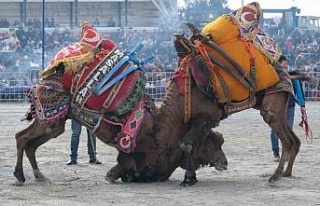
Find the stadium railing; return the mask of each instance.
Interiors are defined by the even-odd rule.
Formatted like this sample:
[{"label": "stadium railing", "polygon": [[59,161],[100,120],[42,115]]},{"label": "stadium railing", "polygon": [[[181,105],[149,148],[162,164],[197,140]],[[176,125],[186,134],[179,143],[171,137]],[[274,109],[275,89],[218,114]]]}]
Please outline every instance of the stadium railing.
[{"label": "stadium railing", "polygon": [[[30,70],[29,74],[22,73],[0,72],[0,102],[9,101],[22,101],[26,100],[26,96],[28,89],[38,82],[37,71]],[[147,82],[146,83],[146,91],[156,102],[160,102],[163,100],[168,83],[173,74],[172,72],[147,72],[146,75]],[[305,95],[307,101],[320,101],[320,72],[309,72],[308,75],[316,78],[316,82],[308,82],[304,83],[304,87]]]}]

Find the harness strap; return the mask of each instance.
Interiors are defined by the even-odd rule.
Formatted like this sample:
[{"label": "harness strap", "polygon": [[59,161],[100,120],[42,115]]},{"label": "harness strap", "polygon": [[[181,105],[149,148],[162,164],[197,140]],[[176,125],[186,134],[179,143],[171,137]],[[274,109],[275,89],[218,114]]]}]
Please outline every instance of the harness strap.
[{"label": "harness strap", "polygon": [[[255,86],[256,84],[256,75],[255,58],[253,52],[252,47],[248,41],[244,42],[246,43],[246,47],[248,52],[250,56],[250,76]],[[254,102],[255,96],[255,91],[250,91],[250,97],[249,95],[250,100],[253,100]]]},{"label": "harness strap", "polygon": [[227,101],[229,105],[231,101],[231,97],[230,92],[226,83],[220,72],[218,67],[214,64],[213,63],[210,58],[208,53],[205,47],[201,42],[197,42],[195,45],[195,46],[200,54],[201,54],[209,68],[212,68],[217,76],[217,77],[219,81],[221,86],[222,86],[223,92]]},{"label": "harness strap", "polygon": [[180,62],[180,68],[185,71],[185,77],[184,86],[185,86],[184,101],[185,113],[184,122],[186,123],[190,120],[191,114],[191,80],[189,63],[190,61],[190,56],[191,55],[187,56]]},{"label": "harness strap", "polygon": [[204,35],[200,33],[196,35],[199,40],[204,44],[208,46],[212,49],[219,53],[223,58],[227,60],[229,64],[231,64],[235,71],[239,73],[240,76],[242,76],[244,82],[245,80],[249,86],[250,84],[250,90],[254,90],[255,86],[255,84],[248,76],[244,69],[232,58],[226,53],[224,49],[219,46],[218,44],[211,40],[206,36],[204,36]]},{"label": "harness strap", "polygon": [[301,123],[300,121],[299,126],[303,128],[305,132],[306,141],[311,144],[313,141],[313,134],[308,122],[308,118],[306,113],[302,113],[301,118]]}]

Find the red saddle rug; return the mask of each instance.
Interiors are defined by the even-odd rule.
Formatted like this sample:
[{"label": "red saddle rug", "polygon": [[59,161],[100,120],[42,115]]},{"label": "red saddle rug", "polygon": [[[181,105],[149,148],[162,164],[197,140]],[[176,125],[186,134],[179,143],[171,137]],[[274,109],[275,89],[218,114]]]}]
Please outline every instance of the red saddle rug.
[{"label": "red saddle rug", "polygon": [[[72,44],[64,48],[59,52],[55,56],[48,66],[41,75],[45,79],[44,82],[53,77],[59,76],[61,78],[55,78],[65,94],[69,94],[65,113],[68,109],[70,103],[71,107],[70,115],[77,119],[84,125],[93,130],[97,128],[102,120],[115,125],[121,126],[122,130],[115,138],[119,150],[129,153],[133,151],[135,147],[135,138],[143,122],[144,112],[144,106],[142,97],[145,91],[145,76],[140,70],[136,70],[125,77],[100,95],[95,95],[92,90],[95,85],[100,82],[103,77],[126,55],[119,50],[113,42],[109,40],[102,40],[99,46],[95,47],[95,50],[86,50],[81,44],[77,43]],[[110,79],[110,81],[134,64],[128,60]],[[129,142],[124,143],[123,134]],[[36,104],[39,108],[44,105]],[[44,115],[43,119],[49,118]],[[57,100],[55,105],[59,105]],[[50,108],[55,106],[50,105]]]},{"label": "red saddle rug", "polygon": [[[87,64],[80,70],[77,73],[72,80],[71,92],[73,97],[71,104],[73,115],[83,124],[90,128],[95,129],[99,126],[101,120],[105,121],[111,124],[116,125],[121,127],[121,132],[115,137],[115,141],[119,150],[128,153],[134,152],[135,144],[135,138],[143,122],[145,110],[144,107],[144,101],[142,97],[145,91],[145,76],[140,70],[136,70],[125,77],[100,95],[95,95],[93,92],[93,87],[126,55],[121,51],[115,47],[111,49],[108,48],[109,53],[103,51],[97,54],[91,63]],[[113,80],[118,75],[134,64],[129,61],[122,66],[110,79],[109,81]]]}]

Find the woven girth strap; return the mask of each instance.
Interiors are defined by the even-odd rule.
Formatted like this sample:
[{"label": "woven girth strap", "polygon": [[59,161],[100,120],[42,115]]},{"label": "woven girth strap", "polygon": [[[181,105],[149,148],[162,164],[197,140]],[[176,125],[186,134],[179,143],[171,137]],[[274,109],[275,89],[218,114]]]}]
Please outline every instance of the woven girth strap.
[{"label": "woven girth strap", "polygon": [[190,120],[191,114],[191,82],[190,69],[189,65],[191,57],[189,54],[188,56],[187,56],[181,60],[180,65],[180,70],[182,70],[185,72],[184,83],[185,90],[184,97],[184,106],[185,110],[184,121],[186,123]]},{"label": "woven girth strap", "polygon": [[214,64],[210,57],[203,43],[199,42],[198,41],[195,45],[195,48],[196,46],[198,52],[201,54],[205,61],[209,69],[209,71],[212,70],[215,72],[222,87],[224,95],[227,100],[227,101],[229,105],[231,101],[231,97],[230,92],[226,83],[224,79],[220,73],[219,69],[216,64]]}]

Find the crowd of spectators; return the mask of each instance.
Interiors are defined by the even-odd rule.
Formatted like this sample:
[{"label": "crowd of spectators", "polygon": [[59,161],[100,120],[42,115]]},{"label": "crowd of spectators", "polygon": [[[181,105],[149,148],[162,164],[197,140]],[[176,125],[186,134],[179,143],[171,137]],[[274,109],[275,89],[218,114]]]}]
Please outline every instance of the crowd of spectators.
[{"label": "crowd of spectators", "polygon": [[293,30],[286,30],[283,26],[280,21],[279,25],[275,24],[272,28],[269,28],[268,32],[272,37],[279,45],[283,53],[288,57],[290,69],[294,69],[302,71],[310,76],[318,80],[316,83],[305,83],[305,95],[308,100],[320,100],[320,41],[320,31],[294,28]]},{"label": "crowd of spectators", "polygon": [[[35,19],[24,27],[20,26],[15,27],[0,33],[0,80],[5,84],[15,85],[24,84],[31,84],[37,81],[36,75],[41,66],[41,54],[42,50],[41,31],[41,22]],[[146,65],[147,71],[153,73],[146,74],[151,86],[165,86],[168,79],[167,73],[173,72],[177,68],[176,55],[173,43],[173,32],[166,30],[140,30],[130,29],[126,30],[120,29],[109,31],[101,31],[104,37],[109,38],[116,42],[119,48],[125,50],[130,50],[140,43],[145,45],[141,53],[142,57],[148,54],[153,54],[156,58],[151,62]],[[286,32],[280,25],[267,31],[279,44],[284,54],[288,56],[291,68],[299,69],[312,75],[319,78],[320,74],[320,33],[313,31],[295,29],[294,31]],[[45,62],[48,62],[58,50],[72,42],[78,41],[79,37],[79,29],[71,30],[67,28],[56,27],[53,19],[46,19],[46,28],[53,28],[46,32],[45,41]],[[308,90],[320,90],[320,84],[314,85],[308,86]],[[0,19],[0,27],[5,24],[5,19]],[[24,80],[29,76],[31,81]],[[314,94],[306,94],[307,97]]]}]

